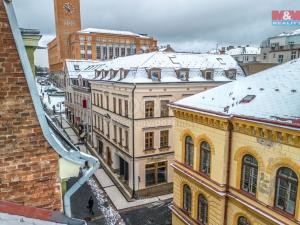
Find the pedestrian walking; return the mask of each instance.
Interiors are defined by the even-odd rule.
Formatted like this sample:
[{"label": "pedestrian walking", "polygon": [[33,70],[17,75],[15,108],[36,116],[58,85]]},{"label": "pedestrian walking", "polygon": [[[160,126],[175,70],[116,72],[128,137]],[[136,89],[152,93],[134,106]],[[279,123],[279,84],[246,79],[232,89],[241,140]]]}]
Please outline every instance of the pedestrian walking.
[{"label": "pedestrian walking", "polygon": [[89,209],[89,213],[90,215],[94,215],[93,207],[94,203],[93,198],[91,195],[90,198],[89,197],[87,208]]}]

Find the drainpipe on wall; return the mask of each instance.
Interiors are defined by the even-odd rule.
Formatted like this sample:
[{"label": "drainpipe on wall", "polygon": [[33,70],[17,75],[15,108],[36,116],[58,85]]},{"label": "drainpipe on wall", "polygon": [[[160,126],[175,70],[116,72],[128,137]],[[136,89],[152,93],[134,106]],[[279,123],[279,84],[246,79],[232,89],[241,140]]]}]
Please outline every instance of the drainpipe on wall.
[{"label": "drainpipe on wall", "polygon": [[133,158],[133,167],[132,165],[133,171],[133,185],[132,198],[135,198],[135,126],[134,128],[135,124],[134,122],[135,118],[134,114],[135,110],[135,104],[134,99],[135,101],[135,96],[136,84],[134,84],[134,87],[132,91],[132,142]]},{"label": "drainpipe on wall", "polygon": [[[83,153],[79,151],[75,151],[71,153],[74,155],[77,155],[80,159],[84,161],[84,166],[87,161],[89,168],[77,182],[65,193],[64,198],[64,209],[65,213],[68,217],[72,217],[70,199],[73,194],[86,182],[89,180],[89,179],[95,172],[99,167],[99,161],[94,157],[85,153]],[[56,131],[57,134],[66,141],[69,146],[73,149],[77,149],[75,145],[66,137],[63,135],[62,130],[61,131],[46,113],[46,120],[47,119],[48,123],[52,129]],[[62,156],[64,159],[63,155]]]},{"label": "drainpipe on wall", "polygon": [[228,128],[229,135],[228,140],[228,154],[227,165],[226,182],[226,186],[225,194],[226,192],[225,198],[224,215],[224,225],[227,225],[228,206],[228,195],[227,195],[229,191],[230,173],[231,158],[232,146],[232,136],[233,126],[231,121],[229,121]]},{"label": "drainpipe on wall", "polygon": [[[70,198],[75,191],[77,191],[80,186],[90,178],[93,174],[99,167],[99,161],[95,157],[79,152],[77,148],[73,144],[71,151],[64,148],[57,138],[53,136],[50,130],[49,125],[55,130],[59,130],[50,118],[45,115],[33,75],[24,45],[19,27],[17,21],[13,6],[11,0],[3,0],[3,1],[8,18],[18,53],[22,66],[29,89],[32,100],[36,114],[38,120],[43,133],[44,137],[48,142],[53,149],[63,158],[75,164],[80,165],[85,165],[86,161],[90,167],[68,192],[66,193],[64,198],[65,202],[65,214],[69,217],[71,217]],[[64,135],[60,133],[61,137]]]}]

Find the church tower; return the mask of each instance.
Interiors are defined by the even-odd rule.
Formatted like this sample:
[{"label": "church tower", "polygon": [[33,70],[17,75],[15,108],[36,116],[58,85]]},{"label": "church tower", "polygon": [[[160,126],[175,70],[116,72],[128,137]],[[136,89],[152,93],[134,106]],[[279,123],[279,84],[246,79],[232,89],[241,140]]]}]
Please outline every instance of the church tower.
[{"label": "church tower", "polygon": [[58,54],[58,58],[62,61],[70,57],[70,45],[69,40],[70,34],[78,31],[81,30],[80,4],[80,0],[54,0],[55,17],[56,33],[56,37]]}]

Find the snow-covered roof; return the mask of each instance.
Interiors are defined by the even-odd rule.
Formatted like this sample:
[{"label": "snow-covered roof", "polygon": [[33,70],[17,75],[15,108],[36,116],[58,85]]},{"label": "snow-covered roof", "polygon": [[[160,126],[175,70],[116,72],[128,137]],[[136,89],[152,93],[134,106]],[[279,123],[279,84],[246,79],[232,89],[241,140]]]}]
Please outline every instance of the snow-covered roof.
[{"label": "snow-covered roof", "polygon": [[130,36],[136,36],[144,38],[149,38],[148,36],[142,35],[128,31],[113,30],[107,29],[90,28],[89,28],[78,31],[78,33],[85,34],[93,34],[91,33],[104,34],[119,35]]},{"label": "snow-covered roof", "polygon": [[279,37],[288,36],[300,35],[300,29],[296,29],[298,30],[294,30],[289,32],[284,32],[278,35]]},{"label": "snow-covered roof", "polygon": [[259,47],[253,47],[248,46],[244,47],[238,47],[227,51],[226,54],[234,56],[237,55],[259,55],[261,50]]},{"label": "snow-covered roof", "polygon": [[72,78],[76,78],[78,77],[78,73],[84,70],[90,66],[101,64],[101,61],[87,60],[80,60],[66,59],[65,62],[65,70],[71,79]]},{"label": "snow-covered roof", "polygon": [[[199,54],[185,53],[155,52],[141,54],[118,58],[105,63],[96,70],[100,73],[104,70],[107,71],[112,70],[117,71],[114,77],[112,78],[108,75],[104,77],[100,76],[96,78],[96,80],[109,81],[115,81],[129,83],[143,83],[156,82],[148,77],[148,69],[158,68],[161,69],[161,82],[183,82],[183,80],[177,77],[176,70],[181,69],[189,69],[189,81],[207,81],[203,76],[202,72],[208,69],[213,70],[213,81],[231,81],[226,75],[226,71],[233,69],[236,70],[236,78],[238,79],[244,77],[244,73],[235,60],[231,56],[227,55]],[[126,76],[122,76],[121,69],[127,70],[128,72]]]},{"label": "snow-covered roof", "polygon": [[209,112],[213,114],[221,114],[225,116],[237,116],[282,123],[285,124],[292,124],[300,127],[300,58],[258,73],[237,81],[229,83],[189,97],[185,98],[174,103],[174,107],[182,107],[204,112]]}]

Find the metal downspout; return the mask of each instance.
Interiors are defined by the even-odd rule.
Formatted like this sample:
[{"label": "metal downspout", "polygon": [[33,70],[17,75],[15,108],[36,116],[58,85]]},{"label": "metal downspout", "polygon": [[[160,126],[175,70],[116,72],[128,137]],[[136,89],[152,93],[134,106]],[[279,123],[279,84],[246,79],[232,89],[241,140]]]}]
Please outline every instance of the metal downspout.
[{"label": "metal downspout", "polygon": [[135,198],[135,143],[134,145],[135,141],[135,125],[134,121],[135,117],[134,118],[135,105],[134,101],[135,97],[136,84],[134,84],[134,87],[132,91],[132,140],[133,156],[133,185],[132,198]]},{"label": "metal downspout", "polygon": [[228,153],[227,166],[226,179],[225,198],[224,215],[224,225],[227,225],[228,205],[228,197],[229,189],[230,175],[231,169],[230,171],[231,161],[232,143],[232,136],[233,126],[231,120],[229,120],[228,129],[229,134],[228,141]]},{"label": "metal downspout", "polygon": [[45,138],[55,151],[62,157],[67,160],[79,165],[85,165],[86,160],[90,167],[84,174],[82,178],[78,180],[65,195],[64,199],[65,203],[64,210],[65,208],[65,214],[69,217],[71,217],[70,197],[71,197],[73,193],[77,191],[79,187],[83,185],[93,174],[99,167],[99,161],[95,158],[89,155],[79,152],[76,147],[72,150],[68,151],[60,144],[58,140],[53,137],[50,131],[42,105],[34,79],[25,48],[14,10],[11,0],[3,0],[3,1],[9,21],[9,22],[15,42],[16,46],[29,89],[35,110],[39,123],[42,129],[43,134]]}]

